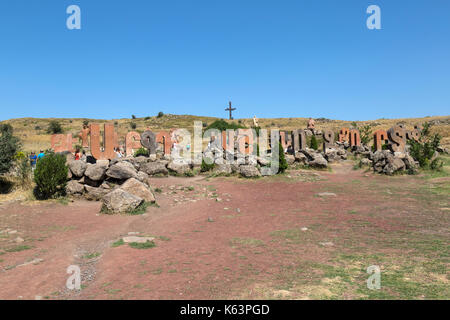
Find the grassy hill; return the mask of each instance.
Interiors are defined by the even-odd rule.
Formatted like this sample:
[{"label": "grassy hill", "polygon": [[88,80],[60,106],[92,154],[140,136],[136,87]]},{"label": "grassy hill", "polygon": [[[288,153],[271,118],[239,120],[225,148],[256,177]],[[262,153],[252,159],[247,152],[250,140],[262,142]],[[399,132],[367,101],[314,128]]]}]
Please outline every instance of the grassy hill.
[{"label": "grassy hill", "polygon": [[[132,131],[142,132],[148,128],[156,132],[163,130],[168,130],[174,128],[185,128],[192,132],[194,121],[202,121],[203,123],[210,124],[219,118],[185,115],[173,115],[169,114],[161,117],[150,117],[131,119],[102,120],[81,118],[71,119],[65,118],[61,119],[57,118],[28,118],[12,119],[0,122],[1,123],[7,123],[12,124],[15,134],[22,140],[24,151],[38,151],[41,149],[46,149],[50,147],[50,135],[47,131],[50,121],[55,120],[59,122],[63,128],[64,133],[78,134],[82,127],[84,121],[88,121],[92,123],[114,123],[119,136],[119,141],[123,141],[127,132]],[[378,129],[387,129],[398,123],[404,123],[409,129],[415,125],[430,121],[434,124],[432,128],[432,132],[437,132],[443,136],[442,144],[448,148],[450,145],[450,116],[436,116],[438,117],[391,119],[382,119],[367,121],[355,121],[360,126],[369,124],[374,131]],[[278,128],[282,130],[289,130],[306,128],[308,118],[262,118],[258,120],[261,128]],[[316,119],[316,128],[321,129],[331,129],[337,132],[342,127],[351,127],[352,121],[336,120],[325,119]],[[253,124],[253,119],[236,119],[230,120],[250,128]],[[132,129],[132,123],[136,123],[136,129]]]}]

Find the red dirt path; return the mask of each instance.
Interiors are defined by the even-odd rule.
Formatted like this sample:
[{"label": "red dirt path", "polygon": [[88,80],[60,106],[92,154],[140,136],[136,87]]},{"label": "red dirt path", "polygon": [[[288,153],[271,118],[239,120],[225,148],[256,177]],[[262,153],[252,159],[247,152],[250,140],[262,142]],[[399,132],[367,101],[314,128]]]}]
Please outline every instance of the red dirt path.
[{"label": "red dirt path", "polygon": [[[284,280],[280,276],[284,270],[301,262],[326,263],[339,250],[346,251],[345,242],[357,243],[363,248],[371,245],[360,240],[363,228],[375,228],[381,232],[392,233],[408,228],[418,217],[416,213],[426,208],[436,214],[421,218],[420,223],[432,227],[438,225],[434,215],[440,214],[439,204],[427,205],[403,192],[403,187],[410,188],[417,184],[417,178],[405,177],[384,177],[353,170],[350,163],[334,167],[333,172],[290,171],[286,176],[249,180],[234,178],[155,178],[153,187],[163,191],[155,194],[160,207],[149,207],[146,214],[138,216],[114,216],[99,214],[100,203],[83,201],[72,202],[67,205],[56,203],[0,203],[0,231],[8,229],[18,231],[10,235],[0,234],[0,249],[5,251],[0,256],[0,299],[150,299],[195,299],[264,298],[269,296],[260,288],[269,288],[269,294],[286,294],[278,284]],[[149,249],[135,249],[125,245],[114,247],[110,245],[130,232],[156,237],[156,247]],[[83,289],[79,292],[65,289],[68,265],[80,265]],[[307,226],[305,242],[296,233],[280,242],[277,233],[286,230],[299,230]],[[32,248],[18,252],[5,252],[17,245],[27,245]],[[355,215],[352,210],[359,213],[358,219],[362,225],[354,225]],[[308,291],[303,295],[288,296],[292,298],[308,298]],[[318,196],[320,192],[330,192],[336,195]],[[24,242],[14,243],[17,237],[23,238]],[[406,214],[412,217],[410,221],[403,220]],[[19,266],[32,260],[36,263]],[[351,293],[341,298],[353,298]],[[388,252],[390,248],[379,248]],[[390,193],[396,202],[390,200]]]}]

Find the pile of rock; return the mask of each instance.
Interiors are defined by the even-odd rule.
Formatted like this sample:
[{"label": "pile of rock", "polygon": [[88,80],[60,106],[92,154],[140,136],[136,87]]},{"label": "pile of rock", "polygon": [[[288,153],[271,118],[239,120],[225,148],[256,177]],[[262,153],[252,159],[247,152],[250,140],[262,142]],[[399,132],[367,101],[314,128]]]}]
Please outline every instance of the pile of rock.
[{"label": "pile of rock", "polygon": [[[68,195],[83,197],[89,200],[98,201],[103,201],[105,209],[112,212],[123,212],[132,210],[144,202],[155,202],[155,198],[151,190],[149,177],[154,176],[167,175],[171,173],[190,176],[200,171],[200,165],[180,159],[175,160],[168,156],[130,157],[111,160],[101,160],[94,164],[87,163],[79,160],[72,160],[69,154],[67,164],[69,168],[67,190]],[[239,174],[245,178],[257,177],[274,173],[270,172],[271,159],[252,155],[237,154],[233,155],[215,148],[209,148],[204,152],[203,159],[209,159],[210,163],[214,163],[213,174]],[[347,158],[347,151],[343,147],[329,148],[323,153],[309,148],[293,154],[286,154],[286,159],[289,165],[299,163],[316,168],[327,168],[329,163]]]},{"label": "pile of rock", "polygon": [[149,175],[142,171],[138,170],[135,159],[124,160],[100,161],[95,164],[91,164],[78,160],[74,160],[68,161],[69,173],[69,181],[66,188],[67,195],[84,197],[89,200],[98,201],[103,201],[105,211],[113,213],[122,213],[134,210],[144,202],[155,202],[155,198],[151,189],[149,181]]},{"label": "pile of rock", "polygon": [[409,153],[393,152],[389,150],[381,150],[383,151],[369,152],[366,158],[361,159],[361,164],[363,165],[372,166],[375,172],[379,173],[383,173],[388,175],[392,175],[395,173],[405,171],[411,171],[413,172],[417,170],[419,166],[417,162],[411,157]]}]

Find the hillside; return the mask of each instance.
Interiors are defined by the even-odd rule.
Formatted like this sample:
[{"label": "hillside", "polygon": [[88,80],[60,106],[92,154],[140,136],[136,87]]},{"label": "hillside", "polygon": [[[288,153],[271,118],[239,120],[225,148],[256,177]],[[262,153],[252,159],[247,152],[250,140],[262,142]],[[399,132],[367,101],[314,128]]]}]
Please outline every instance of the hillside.
[{"label": "hillside", "polygon": [[[65,133],[78,134],[85,120],[92,122],[100,123],[111,122],[115,124],[119,137],[119,141],[123,141],[127,132],[132,131],[136,131],[141,132],[148,128],[156,132],[164,129],[181,128],[185,128],[193,132],[193,121],[200,121],[209,124],[220,118],[185,115],[171,115],[169,114],[162,117],[150,117],[131,119],[122,119],[104,120],[79,118],[75,119],[43,118],[28,118],[12,119],[0,122],[1,123],[8,123],[12,125],[15,133],[23,142],[23,147],[25,151],[38,151],[41,149],[46,149],[50,147],[50,136],[46,131],[51,120],[57,120],[62,126]],[[443,136],[442,144],[448,148],[450,145],[450,116],[436,116],[438,117],[391,119],[382,119],[367,121],[355,121],[360,126],[368,124],[372,126],[374,131],[378,129],[387,129],[398,123],[405,123],[407,127],[411,128],[415,125],[430,121],[434,124],[432,128],[432,132],[437,132]],[[282,130],[288,130],[306,128],[308,118],[261,118],[258,124],[263,128],[278,128]],[[316,119],[316,128],[321,129],[327,128],[337,131],[342,127],[350,127],[352,121],[321,119]],[[253,126],[253,119],[236,119],[231,121],[233,121],[247,127]],[[136,123],[136,129],[131,128],[132,123]]]}]

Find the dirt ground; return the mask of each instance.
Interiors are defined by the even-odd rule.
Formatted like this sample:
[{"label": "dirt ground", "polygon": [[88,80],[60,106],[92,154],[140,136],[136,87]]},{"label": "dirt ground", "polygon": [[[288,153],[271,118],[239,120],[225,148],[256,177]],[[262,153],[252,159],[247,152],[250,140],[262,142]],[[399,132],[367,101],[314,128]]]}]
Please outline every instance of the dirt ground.
[{"label": "dirt ground", "polygon": [[[154,178],[153,185],[158,205],[149,207],[145,214],[115,216],[100,214],[101,203],[84,201],[64,202],[0,201],[0,299],[450,299],[449,247],[450,177],[414,176],[380,176],[364,170],[353,170],[353,162],[333,166],[332,171],[292,170],[283,175],[252,180],[234,177]],[[116,242],[131,232],[154,237],[155,247],[140,249]],[[70,265],[79,265],[82,275],[81,290],[66,289],[67,269]],[[367,268],[373,264],[381,268],[381,289],[372,291],[367,288]]]}]

